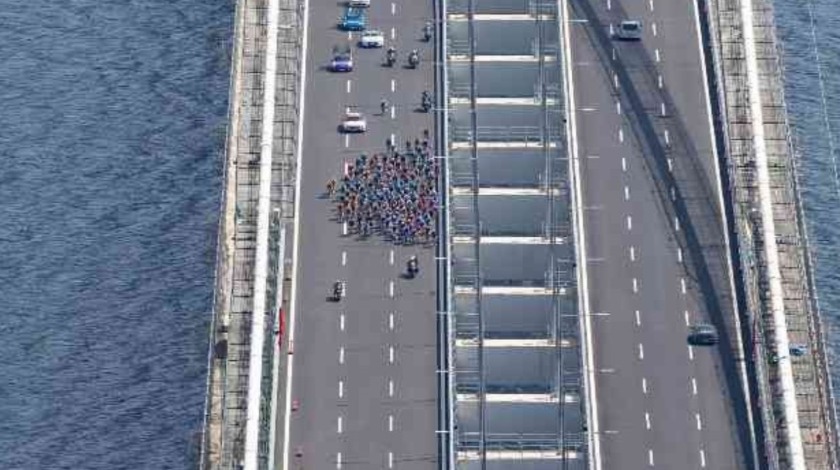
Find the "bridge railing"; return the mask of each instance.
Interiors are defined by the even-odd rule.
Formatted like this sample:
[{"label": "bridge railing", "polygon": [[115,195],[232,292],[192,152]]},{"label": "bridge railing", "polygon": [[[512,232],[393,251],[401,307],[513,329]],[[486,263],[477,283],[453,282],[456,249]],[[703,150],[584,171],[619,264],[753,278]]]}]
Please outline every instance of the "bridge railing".
[{"label": "bridge railing", "polygon": [[[757,56],[766,141],[771,201],[775,212],[785,217],[772,216],[777,234],[774,240],[765,239],[758,210],[759,202],[757,170],[751,130],[743,47],[743,26],[739,4],[731,0],[709,0],[707,13],[713,32],[718,75],[726,85],[720,84],[717,91],[722,107],[727,133],[730,181],[737,224],[739,258],[746,294],[746,308],[751,314],[753,346],[752,356],[757,377],[757,390],[765,433],[763,454],[769,468],[789,468],[793,466],[787,437],[791,425],[780,417],[779,360],[789,361],[796,389],[795,402],[801,430],[804,459],[808,468],[833,468],[837,467],[836,444],[836,417],[827,370],[819,311],[814,290],[810,253],[797,183],[796,151],[792,142],[784,96],[782,54],[775,32],[772,7],[768,2],[752,0]],[[781,288],[784,304],[784,318],[792,346],[807,344],[807,355],[794,358],[788,350],[780,350],[772,339],[778,335],[768,312],[770,299],[767,295],[765,243],[773,243],[786,268],[781,270]]]}]

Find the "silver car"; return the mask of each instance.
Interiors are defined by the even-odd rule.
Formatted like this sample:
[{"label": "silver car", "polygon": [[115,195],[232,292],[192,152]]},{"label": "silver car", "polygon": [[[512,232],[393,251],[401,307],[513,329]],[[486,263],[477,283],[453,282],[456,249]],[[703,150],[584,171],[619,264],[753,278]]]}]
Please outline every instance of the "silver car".
[{"label": "silver car", "polygon": [[616,27],[614,33],[615,37],[621,40],[641,40],[643,31],[642,22],[635,20],[624,20]]}]

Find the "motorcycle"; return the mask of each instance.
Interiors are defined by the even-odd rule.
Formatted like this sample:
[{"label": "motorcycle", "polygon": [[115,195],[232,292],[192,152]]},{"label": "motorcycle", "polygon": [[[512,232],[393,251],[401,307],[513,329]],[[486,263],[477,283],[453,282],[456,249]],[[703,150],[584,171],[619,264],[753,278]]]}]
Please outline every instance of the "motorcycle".
[{"label": "motorcycle", "polygon": [[393,49],[389,49],[386,54],[386,63],[388,67],[393,67],[393,66],[396,62],[397,58],[396,57],[396,51]]},{"label": "motorcycle", "polygon": [[431,23],[426,23],[423,30],[423,38],[425,42],[429,42],[431,40],[432,36],[432,27]]},{"label": "motorcycle", "polygon": [[410,68],[416,68],[419,64],[420,60],[419,53],[415,50],[416,51],[412,51],[408,58],[408,63]]},{"label": "motorcycle", "polygon": [[337,302],[343,298],[345,294],[345,285],[343,281],[336,281],[333,285],[333,292],[332,299]]},{"label": "motorcycle", "polygon": [[427,92],[423,92],[421,100],[421,107],[422,111],[427,113],[431,110],[432,106],[432,100],[430,94]]},{"label": "motorcycle", "polygon": [[412,256],[407,263],[407,277],[410,279],[414,279],[419,272],[419,267],[418,262],[416,256]]}]

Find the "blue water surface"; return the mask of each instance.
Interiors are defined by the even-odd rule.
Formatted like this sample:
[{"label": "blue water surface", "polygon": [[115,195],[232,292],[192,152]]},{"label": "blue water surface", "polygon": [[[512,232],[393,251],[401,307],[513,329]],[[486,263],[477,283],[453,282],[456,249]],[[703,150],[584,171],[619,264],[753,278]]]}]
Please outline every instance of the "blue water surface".
[{"label": "blue water surface", "polygon": [[195,437],[201,426],[222,165],[234,0],[133,0],[110,2],[91,0],[1,0],[0,11],[0,359],[0,470],[104,469],[189,469],[195,464]]}]

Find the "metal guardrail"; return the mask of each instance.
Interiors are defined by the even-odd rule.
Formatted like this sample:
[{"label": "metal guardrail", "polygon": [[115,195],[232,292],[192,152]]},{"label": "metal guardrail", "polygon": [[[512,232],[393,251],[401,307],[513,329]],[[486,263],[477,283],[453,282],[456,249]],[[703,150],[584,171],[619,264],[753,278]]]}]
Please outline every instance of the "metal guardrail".
[{"label": "metal guardrail", "polygon": [[438,470],[452,470],[456,468],[454,445],[454,393],[453,374],[454,363],[452,350],[454,343],[452,312],[452,282],[450,268],[450,216],[448,148],[449,139],[447,55],[447,33],[446,22],[447,0],[434,0],[433,5],[434,10],[435,40],[435,126],[435,154],[439,157],[440,167],[438,182],[440,201],[437,217],[437,230],[439,235],[436,246],[437,292],[437,340],[436,355],[438,398],[437,436]]}]

